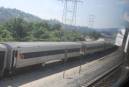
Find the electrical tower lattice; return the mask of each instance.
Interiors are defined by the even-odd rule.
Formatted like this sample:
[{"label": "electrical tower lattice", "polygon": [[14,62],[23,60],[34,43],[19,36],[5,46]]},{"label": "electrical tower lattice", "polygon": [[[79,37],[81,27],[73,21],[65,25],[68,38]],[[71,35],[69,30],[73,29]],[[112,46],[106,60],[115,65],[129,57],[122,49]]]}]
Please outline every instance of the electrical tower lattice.
[{"label": "electrical tower lattice", "polygon": [[[64,24],[76,26],[76,19],[78,6],[78,2],[79,3],[83,2],[80,0],[58,0],[63,2],[63,12],[62,21]],[[64,71],[63,74],[63,78],[65,78],[66,71]],[[81,69],[81,67],[80,65],[78,73],[80,73]],[[67,54],[66,57],[67,59]],[[65,62],[64,65],[65,67]]]},{"label": "electrical tower lattice", "polygon": [[76,25],[76,16],[78,7],[78,3],[83,2],[80,0],[59,0],[63,2],[63,7],[64,5],[63,12],[62,21],[64,24],[75,25]]},{"label": "electrical tower lattice", "polygon": [[88,27],[93,28],[94,26],[95,19],[95,15],[89,15],[89,23]]}]

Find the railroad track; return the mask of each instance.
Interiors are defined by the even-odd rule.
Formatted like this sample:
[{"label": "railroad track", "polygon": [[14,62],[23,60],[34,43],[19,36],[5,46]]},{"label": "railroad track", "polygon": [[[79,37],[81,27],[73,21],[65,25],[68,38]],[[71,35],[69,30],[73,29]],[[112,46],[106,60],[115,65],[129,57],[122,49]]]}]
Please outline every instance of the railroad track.
[{"label": "railroad track", "polygon": [[[100,87],[100,86],[94,86],[98,83],[100,83],[98,82],[104,79],[102,78],[109,77],[108,75],[109,75],[119,68],[121,68],[119,67],[123,64],[121,63],[117,65],[110,69],[106,72],[92,80],[82,85],[79,86],[82,87]],[[101,85],[105,85],[107,84],[102,83]],[[109,87],[110,86],[103,86],[105,87]],[[106,83],[106,82],[105,81],[105,83]],[[113,83],[112,82],[112,84],[113,84]],[[109,85],[109,84],[108,83],[108,85]],[[102,86],[101,86],[102,87],[104,87]]]},{"label": "railroad track", "polygon": [[[97,86],[95,85],[102,82],[99,81],[101,81],[106,78],[107,78],[111,75],[114,74],[115,71],[116,74],[113,76],[117,75],[116,71],[117,70],[120,68],[123,63],[123,61],[120,62],[112,67],[112,68],[106,70],[108,71],[106,71],[103,73],[102,73],[93,79],[87,82],[82,84],[82,85],[79,86],[82,87],[111,87],[109,86],[99,86],[101,85]],[[104,57],[103,57],[99,59],[98,60],[102,61],[106,58]],[[100,84],[103,85],[104,85],[104,83]],[[119,72],[120,72],[120,71],[119,70]],[[119,77],[118,76],[118,78],[119,78]],[[113,78],[112,77],[112,79],[113,79]],[[105,83],[106,83],[106,82],[105,81]],[[112,85],[113,85],[113,84],[112,83]]]}]

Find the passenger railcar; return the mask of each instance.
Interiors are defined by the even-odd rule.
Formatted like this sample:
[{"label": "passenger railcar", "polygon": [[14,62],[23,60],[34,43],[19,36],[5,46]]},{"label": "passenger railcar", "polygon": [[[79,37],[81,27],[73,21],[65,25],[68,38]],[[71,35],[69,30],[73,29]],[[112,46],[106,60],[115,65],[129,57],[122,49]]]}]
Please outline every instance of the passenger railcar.
[{"label": "passenger railcar", "polygon": [[37,64],[42,63],[49,62],[47,61],[60,60],[66,59],[68,58],[78,56],[80,55],[80,51],[81,45],[82,44],[70,42],[59,42],[61,43],[55,42],[46,42],[42,43],[38,42],[40,43],[21,43],[17,45],[19,46],[14,48],[16,51],[17,52],[15,56],[16,61],[15,66],[16,68],[20,68],[23,67]]},{"label": "passenger railcar", "polygon": [[97,42],[11,42],[1,43],[0,46],[0,76],[2,76],[4,72],[5,71],[9,73],[12,73],[13,70],[29,66],[39,64],[45,63],[50,61],[61,60],[67,60],[69,58],[73,58],[79,56],[83,54],[84,55],[91,53],[98,52],[96,51],[101,51],[105,49],[105,42],[103,41],[99,41]]}]

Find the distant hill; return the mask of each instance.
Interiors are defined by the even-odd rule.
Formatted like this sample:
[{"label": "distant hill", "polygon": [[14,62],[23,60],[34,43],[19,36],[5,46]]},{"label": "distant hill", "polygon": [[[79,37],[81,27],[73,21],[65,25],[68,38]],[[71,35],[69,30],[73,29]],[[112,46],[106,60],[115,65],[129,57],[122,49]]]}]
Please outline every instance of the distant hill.
[{"label": "distant hill", "polygon": [[96,29],[97,31],[102,32],[110,32],[108,33],[112,32],[113,33],[119,31],[119,29],[117,28],[104,28],[102,29]]},{"label": "distant hill", "polygon": [[120,29],[118,28],[105,28],[103,29],[96,29],[96,31],[100,32],[103,37],[111,38],[115,38],[116,36],[116,35]]},{"label": "distant hill", "polygon": [[60,22],[56,20],[45,20],[31,14],[27,13],[24,12],[16,9],[12,9],[8,8],[0,7],[0,23],[2,23],[6,22],[11,19],[17,18],[21,18],[28,22],[40,22],[44,21],[48,23],[49,24],[53,25],[56,24],[60,24],[64,26],[65,28],[63,29],[70,30],[74,30],[82,32],[87,32],[94,31],[94,29],[91,29],[87,27],[75,26],[77,27],[69,25],[65,25]]},{"label": "distant hill", "polygon": [[73,30],[78,31],[82,33],[87,32],[91,32],[96,31],[97,32],[95,29],[84,26],[76,26],[68,25],[64,25],[66,31],[67,30]]},{"label": "distant hill", "polygon": [[110,35],[114,33],[116,33],[121,29],[119,28],[106,28],[104,29],[97,29],[98,32],[105,33]]},{"label": "distant hill", "polygon": [[65,27],[64,28],[64,29],[69,30],[75,30],[83,33],[84,32],[90,32],[95,31],[103,33],[110,34],[114,32],[116,32],[117,29],[98,29],[98,30],[91,28],[79,26],[75,26],[77,27],[70,25],[65,25],[60,22],[56,20],[45,20],[31,14],[15,9],[12,9],[8,8],[0,7],[0,23],[3,23],[9,21],[11,19],[17,18],[21,18],[28,22],[40,22],[44,21],[47,22],[47,23],[52,25],[56,24],[60,24]]},{"label": "distant hill", "polygon": [[12,9],[1,7],[0,8],[0,23],[6,22],[11,19],[16,18],[21,18],[29,22],[37,21],[41,21],[43,20],[38,17],[28,13],[26,13],[16,9]]}]

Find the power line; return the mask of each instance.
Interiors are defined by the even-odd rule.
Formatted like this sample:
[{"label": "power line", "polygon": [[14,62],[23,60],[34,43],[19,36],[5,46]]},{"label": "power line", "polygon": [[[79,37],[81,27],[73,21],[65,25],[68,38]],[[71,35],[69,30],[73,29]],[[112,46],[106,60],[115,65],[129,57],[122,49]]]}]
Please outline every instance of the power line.
[{"label": "power line", "polygon": [[62,1],[63,5],[63,9],[62,22],[65,24],[76,25],[76,20],[78,5],[78,3],[82,3],[84,1],[78,0],[60,0],[58,1]]}]

